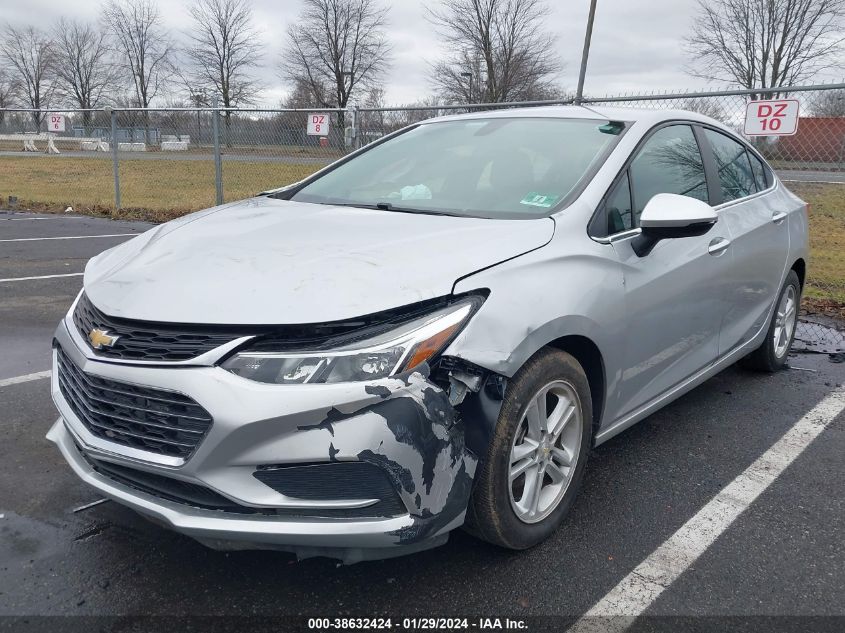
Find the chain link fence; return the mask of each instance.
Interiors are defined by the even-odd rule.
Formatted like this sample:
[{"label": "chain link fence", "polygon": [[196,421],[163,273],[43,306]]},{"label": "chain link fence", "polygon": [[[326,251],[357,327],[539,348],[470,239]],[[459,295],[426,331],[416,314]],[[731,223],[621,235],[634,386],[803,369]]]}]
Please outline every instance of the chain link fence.
[{"label": "chain link fence", "polygon": [[[441,115],[482,110],[570,103],[566,101],[307,110],[293,109],[252,109],[180,108],[35,111],[19,109],[0,110],[0,204],[38,209],[144,210],[146,218],[161,219],[249,196],[297,181],[346,154],[410,124]],[[805,295],[805,316],[798,335],[807,349],[833,353],[845,352],[845,188],[845,83],[772,89],[766,92],[746,90],[605,96],[583,99],[583,105],[692,110],[713,117],[742,135],[747,104],[760,99],[791,98],[800,102],[798,130],[793,136],[748,138],[793,191],[810,203],[812,260]],[[63,115],[64,131],[46,132],[52,115]],[[319,129],[309,123],[313,114],[323,116]]]}]

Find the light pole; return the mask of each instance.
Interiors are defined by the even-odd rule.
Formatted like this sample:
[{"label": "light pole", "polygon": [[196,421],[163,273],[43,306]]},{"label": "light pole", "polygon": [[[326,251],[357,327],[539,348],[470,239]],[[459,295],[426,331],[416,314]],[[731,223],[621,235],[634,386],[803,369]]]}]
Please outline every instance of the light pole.
[{"label": "light pole", "polygon": [[206,89],[203,87],[197,89],[189,87],[191,101],[192,101],[197,109],[197,141],[196,139],[197,146],[201,141],[201,113],[200,108],[208,105],[207,94]]},{"label": "light pole", "polygon": [[[340,142],[345,145],[346,133],[346,111],[351,95],[353,80],[353,71],[341,71],[345,90],[345,81],[347,77],[349,80],[349,88],[346,92],[346,99],[342,111],[338,112],[339,126],[344,134]],[[352,119],[351,123],[353,139],[352,141],[354,144],[355,127],[357,123],[356,118],[356,114],[353,108],[351,119]],[[338,106],[340,107],[340,102],[338,102]]]},{"label": "light pole", "polygon": [[346,86],[345,80],[348,78],[349,80],[349,88],[346,92],[346,101],[348,101],[351,95],[352,84],[353,76],[353,72],[349,71],[341,71],[341,75],[343,79],[344,90]]},{"label": "light pole", "polygon": [[473,85],[473,73],[469,72],[463,72],[459,74],[463,77],[467,77],[469,85],[468,98],[468,104],[473,104],[473,89],[472,91]]},{"label": "light pole", "polygon": [[575,99],[575,104],[581,104],[583,96],[583,89],[590,46],[596,7],[596,0],[591,0],[583,50],[578,83]]}]

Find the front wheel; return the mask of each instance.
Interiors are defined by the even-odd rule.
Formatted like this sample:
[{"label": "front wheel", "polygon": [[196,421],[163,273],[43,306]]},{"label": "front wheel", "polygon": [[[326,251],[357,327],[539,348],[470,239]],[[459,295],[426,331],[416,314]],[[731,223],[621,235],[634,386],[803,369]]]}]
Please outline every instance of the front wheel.
[{"label": "front wheel", "polygon": [[593,431],[590,388],[584,371],[572,356],[559,350],[543,349],[527,362],[508,385],[495,433],[475,486],[468,513],[468,527],[471,532],[488,542],[511,549],[526,549],[548,538],[567,514],[581,485]]},{"label": "front wheel", "polygon": [[742,360],[742,365],[748,368],[766,372],[773,372],[782,368],[786,362],[788,354],[793,342],[797,325],[801,293],[801,286],[796,272],[792,269],[787,276],[781,289],[765,340],[759,348],[752,352]]}]

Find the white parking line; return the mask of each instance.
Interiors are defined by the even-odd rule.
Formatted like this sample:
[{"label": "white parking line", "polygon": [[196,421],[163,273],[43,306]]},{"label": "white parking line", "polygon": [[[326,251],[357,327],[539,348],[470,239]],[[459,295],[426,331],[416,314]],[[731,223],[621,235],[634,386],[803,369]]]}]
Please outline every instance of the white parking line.
[{"label": "white parking line", "polygon": [[94,238],[106,238],[130,236],[135,236],[140,234],[138,233],[128,233],[126,234],[113,234],[97,235],[75,236],[51,237],[24,238],[6,239],[0,239],[0,242],[17,242],[32,241],[55,240],[89,239]]},{"label": "white parking line", "polygon": [[85,274],[82,272],[77,273],[59,274],[50,275],[25,277],[7,278],[0,279],[0,283],[11,282],[45,279],[46,279],[81,276]]},{"label": "white parking line", "polygon": [[569,629],[569,633],[607,632],[620,633],[633,624],[635,618],[640,615],[687,569],[698,559],[752,502],[776,479],[845,408],[845,389],[830,394],[805,415],[770,448],[730,483],[591,608]]},{"label": "white parking line", "polygon": [[0,217],[0,220],[7,221],[28,221],[51,220],[63,220],[82,219],[86,219],[86,216],[58,216],[53,217],[46,217],[24,218],[18,218]]},{"label": "white parking line", "polygon": [[38,372],[20,376],[4,379],[0,379],[0,387],[32,381],[50,377],[51,371],[47,370],[47,371]]}]

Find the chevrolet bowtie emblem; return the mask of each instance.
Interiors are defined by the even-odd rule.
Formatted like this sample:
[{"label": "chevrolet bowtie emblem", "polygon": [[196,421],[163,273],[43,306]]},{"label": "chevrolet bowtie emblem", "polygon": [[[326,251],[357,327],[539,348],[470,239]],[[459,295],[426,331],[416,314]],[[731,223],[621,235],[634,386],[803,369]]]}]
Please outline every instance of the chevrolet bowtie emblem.
[{"label": "chevrolet bowtie emblem", "polygon": [[120,337],[117,335],[110,335],[107,330],[95,328],[89,332],[88,337],[90,344],[94,350],[99,350],[112,347]]}]

